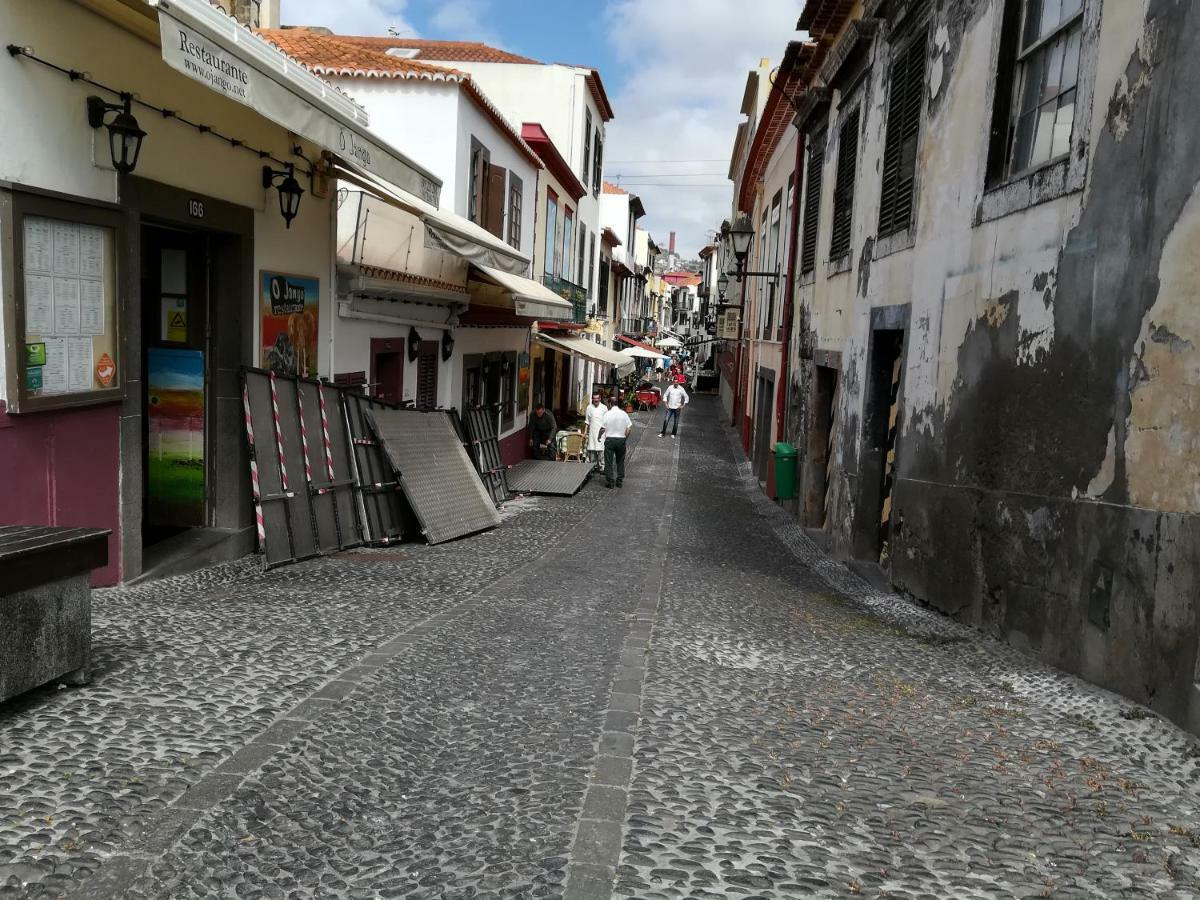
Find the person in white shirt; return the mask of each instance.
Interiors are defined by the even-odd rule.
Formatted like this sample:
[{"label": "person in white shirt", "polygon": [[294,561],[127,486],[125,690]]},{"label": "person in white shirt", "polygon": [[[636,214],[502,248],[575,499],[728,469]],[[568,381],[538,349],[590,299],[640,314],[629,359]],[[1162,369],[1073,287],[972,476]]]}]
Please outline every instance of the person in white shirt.
[{"label": "person in white shirt", "polygon": [[606,488],[622,487],[625,473],[626,440],[632,429],[632,421],[622,408],[617,405],[615,397],[610,396],[608,400],[608,408],[602,420],[602,434],[604,445]]},{"label": "person in white shirt", "polygon": [[685,389],[679,383],[672,383],[667,389],[663,397],[665,412],[660,438],[665,437],[668,425],[672,426],[672,439],[676,438],[680,416],[682,408],[688,404],[690,399]]},{"label": "person in white shirt", "polygon": [[591,402],[585,410],[585,420],[587,427],[587,449],[588,459],[594,464],[594,469],[599,470],[603,461],[604,445],[601,433],[604,417],[607,411],[599,393],[592,393]]}]

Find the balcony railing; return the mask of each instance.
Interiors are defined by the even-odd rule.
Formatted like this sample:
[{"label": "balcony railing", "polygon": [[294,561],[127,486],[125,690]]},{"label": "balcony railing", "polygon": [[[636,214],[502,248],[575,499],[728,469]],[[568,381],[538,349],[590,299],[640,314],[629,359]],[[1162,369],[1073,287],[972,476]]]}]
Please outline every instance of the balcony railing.
[{"label": "balcony railing", "polygon": [[572,304],[573,310],[573,316],[572,321],[576,323],[585,323],[587,319],[589,292],[583,287],[551,274],[545,273],[542,279],[544,286]]}]

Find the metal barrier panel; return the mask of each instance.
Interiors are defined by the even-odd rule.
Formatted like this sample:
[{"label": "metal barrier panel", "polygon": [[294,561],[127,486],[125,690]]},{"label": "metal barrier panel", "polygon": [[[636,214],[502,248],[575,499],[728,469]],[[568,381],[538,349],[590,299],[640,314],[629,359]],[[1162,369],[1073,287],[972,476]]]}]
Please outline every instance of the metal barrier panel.
[{"label": "metal barrier panel", "polygon": [[291,491],[286,501],[291,529],[293,555],[297,561],[318,555],[317,530],[308,484],[312,482],[303,445],[308,436],[302,430],[299,412],[298,384],[292,378],[276,376],[272,373],[268,375],[271,388],[276,433],[281,449],[282,463],[287,473]]},{"label": "metal barrier panel", "polygon": [[268,567],[295,561],[296,557],[292,544],[290,517],[287,504],[291,493],[275,426],[271,389],[268,373],[257,370],[243,370],[243,398],[246,415],[247,437],[250,447],[252,489],[257,482],[258,494],[260,548]]},{"label": "metal barrier panel", "polygon": [[355,499],[355,482],[352,458],[353,452],[342,411],[340,396],[342,390],[326,383],[318,383],[317,387],[320,412],[332,462],[332,469],[329,475],[331,481],[337,488],[335,492],[335,509],[341,533],[341,549],[362,544],[365,538]]},{"label": "metal barrier panel", "polygon": [[397,543],[403,535],[403,513],[400,500],[400,486],[375,435],[367,424],[365,413],[369,408],[386,409],[391,407],[367,397],[353,390],[340,391],[344,420],[353,451],[352,456],[358,504],[366,542],[375,545]]},{"label": "metal barrier panel", "polygon": [[510,492],[507,480],[507,470],[501,459],[495,425],[495,412],[486,408],[478,407],[466,411],[463,420],[476,467],[496,504],[502,503],[509,498]]},{"label": "metal barrier panel", "polygon": [[340,494],[350,498],[354,483],[346,465],[341,468],[344,476],[340,481],[336,477],[334,450],[323,406],[323,387],[319,381],[298,379],[296,384],[298,395],[298,412],[307,486],[313,515],[319,553],[326,554],[357,545],[357,524],[353,515],[343,519],[343,511],[339,506]]},{"label": "metal barrier panel", "polygon": [[366,418],[380,440],[428,542],[438,543],[497,526],[500,521],[499,515],[455,431],[449,415],[443,411],[421,411],[373,409],[366,411]]},{"label": "metal barrier panel", "polygon": [[509,484],[513,491],[528,494],[544,494],[570,496],[577,492],[592,474],[592,467],[589,463],[559,462],[544,460],[526,460],[514,466],[509,476]]}]

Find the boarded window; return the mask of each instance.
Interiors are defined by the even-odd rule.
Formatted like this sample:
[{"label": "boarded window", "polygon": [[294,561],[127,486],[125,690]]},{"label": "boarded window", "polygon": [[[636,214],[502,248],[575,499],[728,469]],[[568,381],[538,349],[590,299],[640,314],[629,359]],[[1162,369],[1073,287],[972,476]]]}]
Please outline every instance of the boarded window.
[{"label": "boarded window", "polygon": [[847,254],[850,250],[852,234],[852,220],[857,162],[858,138],[860,122],[860,109],[855,108],[840,127],[836,178],[833,202],[833,219],[830,250],[830,259],[837,259]]},{"label": "boarded window", "polygon": [[801,271],[806,274],[812,272],[815,268],[823,169],[824,165],[826,134],[824,130],[808,138],[808,158],[806,170],[806,191],[804,204],[803,241],[801,261]]},{"label": "boarded window", "polygon": [[920,119],[924,96],[926,40],[923,32],[894,59],[891,70],[887,130],[883,162],[880,214],[878,237],[883,238],[908,229],[911,225]]}]

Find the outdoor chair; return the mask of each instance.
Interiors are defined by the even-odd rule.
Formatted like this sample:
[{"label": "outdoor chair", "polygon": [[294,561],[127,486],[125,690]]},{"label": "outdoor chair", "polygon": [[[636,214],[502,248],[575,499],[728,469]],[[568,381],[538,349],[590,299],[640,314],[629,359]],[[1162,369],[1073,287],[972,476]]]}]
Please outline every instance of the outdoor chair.
[{"label": "outdoor chair", "polygon": [[570,433],[563,438],[561,449],[562,461],[586,461],[585,449],[586,445],[585,441],[585,437],[583,433]]}]

